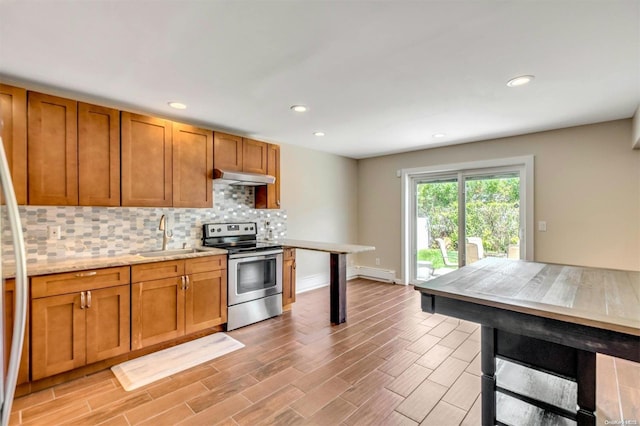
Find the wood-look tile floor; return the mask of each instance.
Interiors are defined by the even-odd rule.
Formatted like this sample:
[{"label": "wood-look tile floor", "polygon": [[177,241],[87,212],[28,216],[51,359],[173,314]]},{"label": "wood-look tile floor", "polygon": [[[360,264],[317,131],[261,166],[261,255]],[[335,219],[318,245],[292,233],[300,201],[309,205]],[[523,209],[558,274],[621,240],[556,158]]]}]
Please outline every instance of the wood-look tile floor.
[{"label": "wood-look tile floor", "polygon": [[[131,392],[124,392],[110,369],[20,398],[14,402],[11,424],[40,425],[66,424],[83,425],[214,425],[252,425],[263,424],[286,425],[480,425],[480,334],[478,325],[444,316],[422,313],[418,295],[414,288],[359,279],[348,282],[348,321],[338,326],[330,326],[328,287],[298,295],[291,313],[228,333],[245,344],[245,348]],[[605,420],[640,419],[640,367],[635,363],[598,356],[598,424],[605,424]]]}]

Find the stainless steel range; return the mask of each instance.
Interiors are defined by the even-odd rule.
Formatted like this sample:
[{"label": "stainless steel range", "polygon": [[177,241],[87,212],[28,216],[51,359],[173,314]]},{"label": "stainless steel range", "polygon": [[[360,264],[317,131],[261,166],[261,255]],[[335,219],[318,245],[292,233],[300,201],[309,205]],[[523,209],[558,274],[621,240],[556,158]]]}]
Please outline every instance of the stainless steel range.
[{"label": "stainless steel range", "polygon": [[219,248],[228,250],[228,317],[227,330],[231,330],[275,316],[282,314],[282,265],[283,251],[281,246],[273,243],[257,242],[257,223],[211,223],[203,225],[203,246]]}]

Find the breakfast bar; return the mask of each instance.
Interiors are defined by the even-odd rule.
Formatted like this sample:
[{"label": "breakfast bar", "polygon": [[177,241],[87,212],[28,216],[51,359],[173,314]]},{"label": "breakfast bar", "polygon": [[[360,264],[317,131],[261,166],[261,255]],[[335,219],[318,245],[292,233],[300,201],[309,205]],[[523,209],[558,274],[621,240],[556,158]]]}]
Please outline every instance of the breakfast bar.
[{"label": "breakfast bar", "polygon": [[[414,286],[421,294],[422,311],[447,315],[481,324],[482,425],[504,424],[500,417],[500,402],[509,399],[550,415],[572,420],[579,425],[596,425],[596,352],[640,363],[640,272],[603,269],[539,263],[516,260],[488,258],[430,281]],[[497,361],[512,363],[539,374],[575,383],[575,404],[562,407],[519,389],[510,389],[496,372]],[[545,379],[545,384],[553,383],[552,379]]]},{"label": "breakfast bar", "polygon": [[327,252],[330,253],[330,319],[333,324],[339,324],[346,321],[346,275],[347,263],[346,258],[347,254],[352,254],[362,252],[376,250],[373,246],[333,243],[286,239],[279,241],[283,246],[315,251]]}]

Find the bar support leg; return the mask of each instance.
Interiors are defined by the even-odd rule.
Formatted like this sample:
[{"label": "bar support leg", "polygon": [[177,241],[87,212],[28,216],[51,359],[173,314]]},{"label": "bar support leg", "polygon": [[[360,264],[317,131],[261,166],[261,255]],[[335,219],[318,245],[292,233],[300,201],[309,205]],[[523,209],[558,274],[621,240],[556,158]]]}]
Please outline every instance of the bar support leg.
[{"label": "bar support leg", "polygon": [[496,331],[494,328],[482,325],[481,330],[481,365],[482,375],[481,379],[482,405],[481,404],[482,411],[481,422],[483,426],[494,426],[496,419],[496,380],[495,376],[496,362]]},{"label": "bar support leg", "polygon": [[346,321],[346,254],[338,253],[330,253],[330,319],[333,324],[339,324]]},{"label": "bar support leg", "polygon": [[596,426],[596,420],[595,414],[596,408],[596,353],[577,350],[577,369],[576,373],[577,385],[577,401],[578,405],[577,422],[578,426]]}]

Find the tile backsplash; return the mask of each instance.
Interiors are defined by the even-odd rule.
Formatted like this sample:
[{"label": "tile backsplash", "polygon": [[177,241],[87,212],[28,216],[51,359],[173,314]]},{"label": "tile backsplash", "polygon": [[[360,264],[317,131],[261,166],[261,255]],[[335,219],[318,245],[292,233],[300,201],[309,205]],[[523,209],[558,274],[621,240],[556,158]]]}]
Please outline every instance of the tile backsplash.
[{"label": "tile backsplash", "polygon": [[[286,211],[253,209],[253,188],[214,183],[214,204],[212,208],[154,208],[132,207],[87,207],[23,206],[19,207],[26,246],[28,263],[67,259],[71,257],[94,257],[109,256],[162,249],[162,232],[158,228],[160,219],[163,214],[167,217],[173,236],[169,243],[169,249],[181,248],[185,242],[190,248],[201,244],[203,222],[256,222],[258,226],[258,237],[264,239],[267,235],[266,222],[270,223],[273,239],[286,238]],[[10,237],[5,212],[2,213],[2,255],[12,257]],[[48,230],[49,226],[60,226],[60,240],[48,240]]]}]

